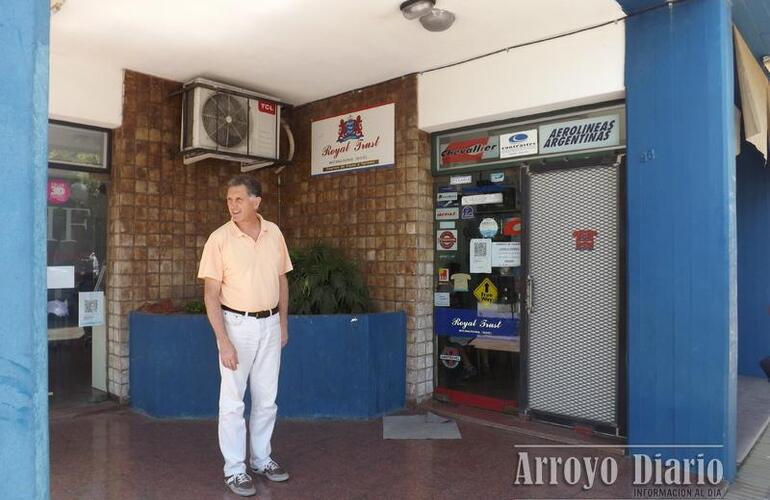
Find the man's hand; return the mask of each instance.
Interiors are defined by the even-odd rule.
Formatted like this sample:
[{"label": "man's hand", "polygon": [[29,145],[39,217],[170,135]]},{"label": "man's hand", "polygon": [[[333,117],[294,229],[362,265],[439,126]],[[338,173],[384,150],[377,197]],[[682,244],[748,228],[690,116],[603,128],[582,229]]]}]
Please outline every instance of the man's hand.
[{"label": "man's hand", "polygon": [[282,327],[281,330],[281,346],[284,347],[287,345],[289,338],[288,333],[288,329]]},{"label": "man's hand", "polygon": [[237,353],[233,345],[228,339],[220,344],[219,348],[219,352],[221,363],[227,368],[233,370],[233,371],[237,369],[238,362],[237,357]]}]

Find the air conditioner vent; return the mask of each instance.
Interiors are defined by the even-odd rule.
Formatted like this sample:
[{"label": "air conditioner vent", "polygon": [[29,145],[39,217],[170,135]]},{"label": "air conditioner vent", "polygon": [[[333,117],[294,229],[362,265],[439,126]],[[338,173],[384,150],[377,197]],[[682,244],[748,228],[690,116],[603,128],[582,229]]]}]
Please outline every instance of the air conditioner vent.
[{"label": "air conditioner vent", "polygon": [[209,157],[241,162],[243,164],[252,164],[256,162],[276,162],[279,158],[280,125],[282,104],[275,98],[251,91],[204,79],[199,78],[187,83],[183,86],[184,97],[183,102],[181,149],[186,165]]}]

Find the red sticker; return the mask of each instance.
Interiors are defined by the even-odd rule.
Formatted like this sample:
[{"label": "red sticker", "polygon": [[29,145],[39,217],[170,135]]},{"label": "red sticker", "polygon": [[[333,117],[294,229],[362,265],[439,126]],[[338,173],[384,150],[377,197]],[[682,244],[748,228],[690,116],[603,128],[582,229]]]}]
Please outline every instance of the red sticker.
[{"label": "red sticker", "polygon": [[438,238],[439,246],[439,250],[455,250],[457,242],[456,230],[447,230],[439,232]]},{"label": "red sticker", "polygon": [[580,251],[584,250],[593,251],[595,247],[595,241],[598,231],[594,230],[573,230],[572,235],[575,241],[575,250]]},{"label": "red sticker", "polygon": [[61,204],[65,203],[70,199],[71,193],[71,188],[68,182],[61,180],[48,180],[48,201],[52,204]]},{"label": "red sticker", "polygon": [[515,217],[505,221],[502,233],[507,236],[517,236],[521,234],[521,217]]}]

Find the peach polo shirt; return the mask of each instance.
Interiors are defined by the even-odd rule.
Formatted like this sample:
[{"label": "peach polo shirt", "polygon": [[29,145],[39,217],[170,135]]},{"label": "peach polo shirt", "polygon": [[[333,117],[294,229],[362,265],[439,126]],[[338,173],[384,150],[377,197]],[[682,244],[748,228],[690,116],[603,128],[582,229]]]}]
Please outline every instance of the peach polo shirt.
[{"label": "peach polo shirt", "polygon": [[260,214],[261,230],[256,241],[241,231],[232,220],[221,226],[211,234],[203,249],[198,275],[200,279],[210,278],[221,282],[220,303],[233,309],[250,312],[269,310],[277,306],[279,299],[279,277],[293,269],[284,237],[277,225],[263,219]]}]

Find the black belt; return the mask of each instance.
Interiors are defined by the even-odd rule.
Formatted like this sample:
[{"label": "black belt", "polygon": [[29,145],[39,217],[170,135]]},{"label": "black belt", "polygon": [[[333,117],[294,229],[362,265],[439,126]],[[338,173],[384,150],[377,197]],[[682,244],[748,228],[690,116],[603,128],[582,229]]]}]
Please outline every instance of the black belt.
[{"label": "black belt", "polygon": [[221,307],[224,310],[232,312],[241,315],[253,317],[258,318],[266,318],[278,313],[279,309],[277,306],[271,310],[267,310],[255,312],[247,312],[241,311],[234,309],[222,304]]}]

